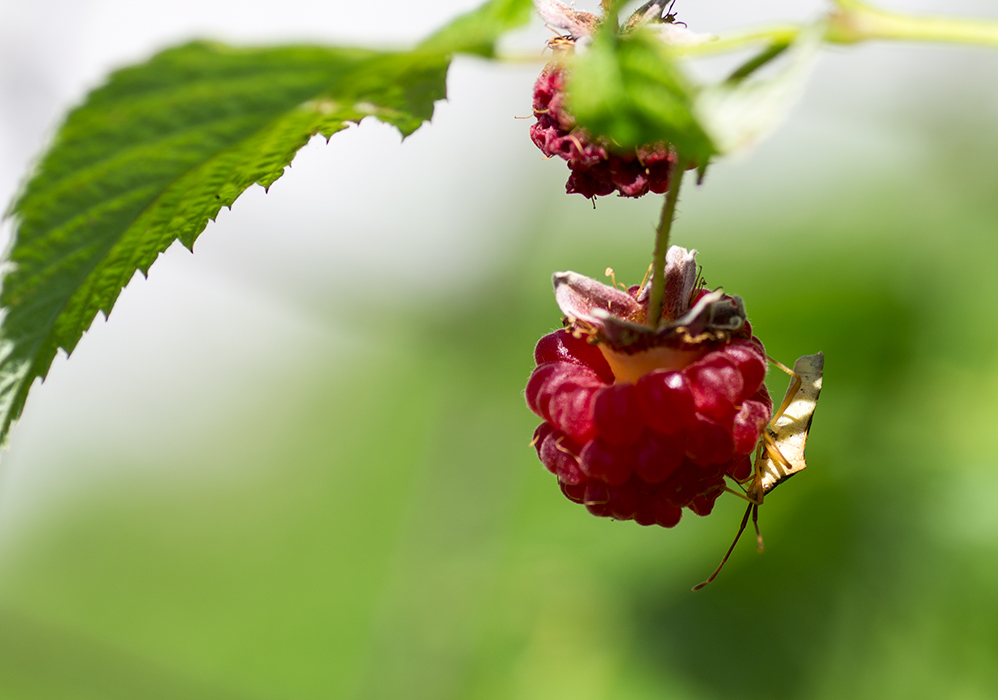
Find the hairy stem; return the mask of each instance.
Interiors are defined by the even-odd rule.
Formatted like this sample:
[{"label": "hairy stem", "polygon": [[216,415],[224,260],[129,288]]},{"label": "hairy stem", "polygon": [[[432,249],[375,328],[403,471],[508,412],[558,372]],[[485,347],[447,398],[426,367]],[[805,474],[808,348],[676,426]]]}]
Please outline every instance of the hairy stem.
[{"label": "hairy stem", "polygon": [[680,55],[694,56],[719,54],[738,50],[760,44],[777,44],[790,45],[804,29],[804,25],[788,23],[781,23],[765,26],[740,30],[721,36],[715,40],[693,46],[676,48],[675,52]]},{"label": "hairy stem", "polygon": [[654,328],[658,326],[661,319],[665,286],[665,267],[666,253],[669,247],[670,232],[674,219],[682,181],[686,168],[686,164],[678,155],[676,161],[672,164],[669,175],[669,188],[666,194],[659,224],[657,228],[652,268],[652,286],[646,320],[646,324]]},{"label": "hairy stem", "polygon": [[622,4],[621,0],[601,0],[601,7],[603,14],[604,22],[615,31],[619,30],[618,10],[620,5]]},{"label": "hairy stem", "polygon": [[[827,43],[852,44],[870,40],[891,40],[978,45],[998,48],[998,22],[984,19],[965,19],[910,15],[880,10],[857,0],[834,0],[836,7],[828,16],[825,37]],[[781,23],[733,32],[710,42],[681,49],[676,52],[692,56],[725,53],[761,43],[779,46],[791,43],[806,27],[799,24]]]},{"label": "hairy stem", "polygon": [[860,0],[832,0],[833,4],[837,5],[844,10],[862,10],[869,9],[868,5]]},{"label": "hairy stem", "polygon": [[934,17],[921,17],[884,11],[850,1],[831,14],[826,40],[835,43],[856,43],[860,41],[881,39],[981,45],[985,46],[998,47],[998,22],[979,19],[965,19]]}]

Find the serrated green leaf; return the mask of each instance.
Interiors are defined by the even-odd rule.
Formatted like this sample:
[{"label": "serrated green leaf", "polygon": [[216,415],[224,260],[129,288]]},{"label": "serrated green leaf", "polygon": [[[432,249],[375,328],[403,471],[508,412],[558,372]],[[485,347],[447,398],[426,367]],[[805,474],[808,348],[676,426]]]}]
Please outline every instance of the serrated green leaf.
[{"label": "serrated green leaf", "polygon": [[501,34],[507,31],[526,24],[532,16],[533,6],[531,0],[491,0],[477,9],[459,17],[432,35],[420,45],[422,49],[436,52],[451,53],[459,52],[476,54],[488,57],[494,56],[495,43]]},{"label": "serrated green leaf", "polygon": [[637,146],[664,141],[672,144],[684,158],[705,164],[717,151],[694,112],[697,87],[684,76],[667,46],[649,31],[638,31],[623,38],[602,33],[588,50],[573,62],[569,87],[570,108],[580,124],[592,132],[606,136],[622,146]]},{"label": "serrated green leaf", "polygon": [[0,440],[5,440],[11,422],[19,416],[32,381],[46,374],[59,348],[71,353],[98,313],[109,314],[122,288],[138,270],[146,273],[156,257],[178,239],[189,248],[211,219],[255,182],[267,187],[279,178],[297,151],[315,134],[329,136],[366,116],[374,116],[408,135],[432,116],[435,101],[444,98],[448,56],[440,52],[384,53],[364,50],[309,47],[238,49],[216,44],[194,43],[162,52],[144,64],[119,71],[70,114],[34,174],[10,209],[15,234],[0,299],[6,311],[0,327]]}]

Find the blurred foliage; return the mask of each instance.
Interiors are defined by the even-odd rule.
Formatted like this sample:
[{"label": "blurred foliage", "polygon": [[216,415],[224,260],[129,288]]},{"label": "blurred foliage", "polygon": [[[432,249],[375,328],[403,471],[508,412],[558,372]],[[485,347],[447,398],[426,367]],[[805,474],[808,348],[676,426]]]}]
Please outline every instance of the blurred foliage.
[{"label": "blurred foliage", "polygon": [[531,0],[490,0],[476,9],[457,18],[433,34],[420,44],[420,49],[431,52],[440,51],[447,53],[457,52],[472,53],[488,57],[495,56],[496,43],[500,36],[511,29],[526,24],[533,15],[533,6]]},{"label": "blurred foliage", "polygon": [[[809,447],[809,469],[776,490],[760,512],[767,552],[742,542],[717,582],[696,595],[688,589],[713,569],[737,526],[742,502],[725,498],[708,520],[688,515],[672,532],[595,519],[564,499],[527,444],[536,421],[521,401],[534,341],[559,323],[548,282],[551,270],[573,268],[592,274],[613,263],[619,279],[641,278],[649,242],[595,234],[599,217],[558,203],[538,213],[535,232],[510,241],[521,248],[506,269],[473,297],[445,310],[408,307],[405,321],[390,333],[368,324],[369,346],[332,367],[302,367],[312,386],[290,415],[219,416],[215,443],[191,442],[189,474],[231,461],[242,479],[207,483],[172,474],[167,463],[115,488],[90,493],[21,543],[0,571],[0,697],[40,699],[146,697],[539,700],[992,698],[998,691],[998,604],[994,597],[998,528],[994,515],[998,365],[998,329],[991,319],[998,296],[994,134],[965,125],[925,125],[920,142],[932,144],[930,166],[852,171],[851,178],[814,179],[806,197],[789,197],[784,208],[756,217],[741,203],[681,219],[676,242],[698,247],[708,282],[744,296],[755,329],[773,356],[787,362],[818,349],[826,353],[826,380]],[[620,207],[620,230],[651,230],[655,207]],[[769,386],[781,395],[786,379],[774,371]],[[371,308],[359,316],[384,319],[385,309]],[[243,444],[260,446],[248,459]]]},{"label": "blurred foliage", "polygon": [[623,38],[601,32],[588,50],[571,63],[569,91],[571,113],[593,133],[604,135],[625,146],[639,146],[664,140],[673,145],[686,160],[705,164],[718,151],[694,114],[696,88],[685,76],[668,46],[648,29]]}]

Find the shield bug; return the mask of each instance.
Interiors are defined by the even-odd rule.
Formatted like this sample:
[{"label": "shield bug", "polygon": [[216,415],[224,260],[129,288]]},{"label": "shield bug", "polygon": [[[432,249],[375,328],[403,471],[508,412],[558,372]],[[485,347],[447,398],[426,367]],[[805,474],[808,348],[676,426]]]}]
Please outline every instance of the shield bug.
[{"label": "shield bug", "polygon": [[747,480],[744,494],[732,491],[749,502],[734,540],[717,568],[708,579],[693,588],[698,591],[714,580],[726,562],[746,527],[751,514],[756,533],[758,550],[762,552],[763,542],[758,526],[758,510],[766,495],[782,483],[806,468],[805,448],[816,404],[822,387],[823,352],[812,355],[804,356],[795,361],[793,371],[774,361],[777,366],[790,374],[791,381],[783,401],[770,422],[757,448],[753,472]]}]

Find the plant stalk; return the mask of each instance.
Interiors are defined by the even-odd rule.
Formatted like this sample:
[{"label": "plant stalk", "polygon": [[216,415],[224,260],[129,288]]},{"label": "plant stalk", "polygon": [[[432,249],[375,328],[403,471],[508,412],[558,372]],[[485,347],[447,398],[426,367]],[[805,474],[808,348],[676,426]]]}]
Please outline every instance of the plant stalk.
[{"label": "plant stalk", "polygon": [[646,324],[656,329],[661,321],[665,283],[665,270],[666,254],[669,247],[670,231],[675,218],[676,206],[679,198],[682,180],[686,170],[686,162],[677,155],[676,161],[671,165],[669,176],[669,188],[666,194],[659,224],[656,231],[656,236],[652,267],[652,285],[646,319]]},{"label": "plant stalk", "polygon": [[720,54],[739,50],[761,44],[771,44],[788,45],[794,41],[801,32],[805,29],[804,25],[791,23],[781,23],[739,30],[721,36],[714,40],[701,44],[685,47],[677,47],[674,51],[677,55],[694,57]]},{"label": "plant stalk", "polygon": [[846,2],[842,7],[831,14],[826,39],[831,43],[855,43],[868,40],[896,40],[964,44],[998,47],[998,22],[980,19],[965,19],[910,15],[884,11],[854,2]]},{"label": "plant stalk", "polygon": [[621,0],[601,0],[601,6],[604,22],[609,26],[613,28],[615,34],[619,29],[619,24],[618,13],[619,7],[622,3]]},{"label": "plant stalk", "polygon": [[[828,16],[825,41],[834,44],[852,44],[872,40],[913,41],[973,45],[998,48],[998,22],[991,20],[917,16],[880,10],[857,0],[834,0],[836,7]],[[720,54],[763,43],[779,46],[791,43],[806,27],[800,24],[782,23],[737,31],[701,45],[680,48],[677,53],[691,56]]]}]

